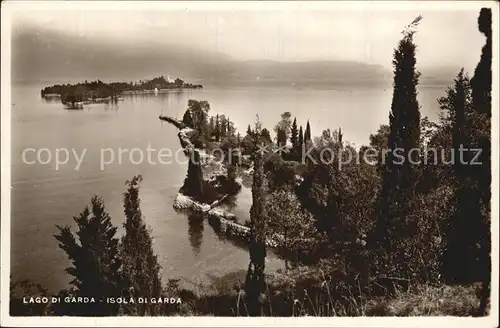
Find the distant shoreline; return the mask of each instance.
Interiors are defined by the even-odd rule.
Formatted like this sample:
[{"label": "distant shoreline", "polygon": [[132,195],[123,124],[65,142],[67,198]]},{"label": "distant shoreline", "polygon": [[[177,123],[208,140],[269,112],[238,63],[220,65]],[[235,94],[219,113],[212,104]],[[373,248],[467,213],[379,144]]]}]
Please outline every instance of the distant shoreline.
[{"label": "distant shoreline", "polygon": [[123,95],[127,95],[146,94],[167,93],[169,92],[176,91],[182,91],[188,89],[201,89],[204,87],[200,86],[200,87],[182,88],[165,88],[154,90],[144,89],[146,90],[130,90],[124,91],[120,94]]}]

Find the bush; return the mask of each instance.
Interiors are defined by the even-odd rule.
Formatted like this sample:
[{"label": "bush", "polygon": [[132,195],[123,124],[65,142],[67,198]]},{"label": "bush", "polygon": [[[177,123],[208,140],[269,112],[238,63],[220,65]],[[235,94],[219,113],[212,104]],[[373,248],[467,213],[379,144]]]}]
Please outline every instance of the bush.
[{"label": "bush", "polygon": [[478,285],[462,286],[445,286],[435,287],[427,285],[419,285],[415,289],[405,292],[398,293],[395,298],[383,299],[383,298],[371,300],[367,303],[366,314],[372,316],[472,316],[476,315],[479,308],[479,300],[477,296],[479,289]]}]

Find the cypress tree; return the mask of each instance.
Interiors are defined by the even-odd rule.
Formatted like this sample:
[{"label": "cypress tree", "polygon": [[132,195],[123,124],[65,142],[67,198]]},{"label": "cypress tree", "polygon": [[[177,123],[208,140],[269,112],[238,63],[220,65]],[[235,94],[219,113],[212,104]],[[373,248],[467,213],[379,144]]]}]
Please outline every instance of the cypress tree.
[{"label": "cypress tree", "polygon": [[[443,276],[448,283],[465,282],[466,276],[470,276],[469,271],[477,268],[477,263],[474,263],[475,255],[475,236],[473,232],[478,230],[471,225],[478,214],[476,212],[478,202],[470,176],[470,167],[461,161],[460,146],[468,149],[471,145],[470,140],[471,135],[469,130],[471,110],[471,90],[469,80],[462,69],[455,80],[454,87],[447,90],[447,96],[439,99],[441,108],[448,110],[451,127],[453,170],[456,179],[455,188],[454,211],[447,225],[446,247],[443,256]],[[464,161],[469,162],[469,153],[464,153]]]},{"label": "cypress tree", "polygon": [[200,157],[198,151],[193,150],[188,165],[188,170],[187,175],[184,181],[183,187],[181,189],[182,193],[186,195],[194,198],[195,200],[202,201],[203,191],[203,175],[200,163]]},{"label": "cypress tree", "polygon": [[227,128],[228,128],[226,116],[222,115],[220,117],[220,134],[221,138],[223,138],[227,137]]},{"label": "cypress tree", "polygon": [[342,146],[343,148],[343,136],[341,128],[339,128],[338,135],[338,142],[341,148]]},{"label": "cypress tree", "polygon": [[220,140],[221,135],[220,126],[220,121],[218,113],[216,116],[215,125],[215,138],[216,142],[219,142]]},{"label": "cypress tree", "polygon": [[477,170],[474,173],[479,184],[479,192],[483,203],[487,212],[490,212],[491,189],[491,101],[492,79],[492,18],[491,9],[487,8],[482,8],[478,20],[478,25],[479,29],[486,37],[486,44],[483,46],[480,61],[475,70],[473,78],[471,79],[472,93],[472,101],[475,114],[474,127],[477,132],[477,136],[474,142],[476,147],[482,149],[479,161],[483,164],[476,166]]},{"label": "cypress tree", "polygon": [[[398,258],[402,265],[404,265],[404,249],[393,249],[393,245],[400,239],[404,239],[408,234],[406,228],[409,222],[404,222],[410,210],[407,205],[413,197],[417,180],[417,166],[409,163],[409,150],[418,149],[420,137],[420,115],[416,89],[420,73],[415,70],[416,61],[415,54],[416,46],[413,41],[414,32],[410,29],[417,26],[422,17],[418,16],[403,33],[403,37],[394,52],[394,78],[392,103],[389,117],[390,125],[390,131],[388,139],[388,148],[390,152],[386,153],[386,159],[383,174],[381,190],[378,197],[376,213],[377,218],[374,238],[375,244],[390,255]],[[404,158],[403,164],[395,154],[396,149]],[[386,263],[389,267],[395,265],[395,263]]]},{"label": "cypress tree", "polygon": [[476,129],[482,132],[478,138],[477,144],[478,148],[483,150],[479,160],[482,164],[477,167],[478,193],[481,199],[485,214],[480,216],[478,239],[480,247],[479,262],[479,276],[483,281],[483,292],[479,312],[482,316],[485,312],[490,292],[491,272],[491,237],[490,233],[491,219],[491,101],[492,79],[492,14],[490,8],[482,8],[478,20],[478,25],[479,29],[486,37],[486,43],[483,47],[480,61],[475,70],[474,75],[471,81],[473,106],[479,117]]},{"label": "cypress tree", "polygon": [[[134,176],[132,180],[126,182],[128,189],[123,195],[124,209],[126,220],[123,225],[125,229],[125,234],[121,240],[121,255],[123,262],[123,271],[127,278],[131,297],[137,298],[141,297],[149,299],[153,298],[157,298],[161,296],[162,288],[160,273],[160,267],[156,254],[154,254],[152,243],[152,238],[146,225],[140,207],[139,186],[142,179],[142,175]],[[156,315],[161,314],[161,304],[147,303],[129,304],[128,310],[128,314],[139,315]]]},{"label": "cypress tree", "polygon": [[471,80],[473,104],[476,111],[483,113],[489,118],[491,118],[491,100],[492,78],[492,18],[491,9],[487,8],[482,8],[478,20],[478,25],[479,31],[485,35],[486,39],[486,44],[483,46],[480,60],[475,69],[474,75]]},{"label": "cypress tree", "polygon": [[240,147],[241,141],[241,134],[238,132],[236,136],[237,146]]},{"label": "cypress tree", "polygon": [[297,155],[296,159],[300,161],[302,160],[302,149],[304,144],[304,140],[303,129],[301,125],[299,128],[299,130],[297,144],[297,148],[296,146],[295,151]]},{"label": "cypress tree", "polygon": [[188,108],[184,114],[182,121],[187,127],[194,128],[194,125],[192,117],[189,109]]},{"label": "cypress tree", "polygon": [[102,198],[94,195],[91,199],[90,210],[88,206],[76,217],[72,217],[78,228],[75,238],[69,226],[56,226],[59,232],[53,236],[58,240],[60,248],[65,251],[72,263],[65,271],[74,278],[69,283],[73,286],[68,292],[68,296],[75,297],[96,297],[96,303],[72,304],[60,305],[68,308],[61,310],[66,314],[81,316],[117,316],[121,305],[105,302],[106,297],[122,297],[122,290],[125,285],[121,271],[122,263],[119,257],[118,240],[115,236],[117,228],[112,225],[110,216],[105,208]]},{"label": "cypress tree", "polygon": [[295,117],[291,128],[291,141],[293,148],[293,149],[297,149],[298,145],[298,131],[296,119]]},{"label": "cypress tree", "polygon": [[252,130],[250,124],[249,124],[247,128],[247,132],[246,132],[248,136],[251,136],[252,134]]},{"label": "cypress tree", "polygon": [[304,138],[302,126],[301,125],[299,129],[298,140],[298,146],[300,149],[300,151],[304,142]]},{"label": "cypress tree", "polygon": [[[249,315],[254,316],[262,315],[262,311],[261,296],[265,291],[266,286],[264,273],[265,267],[266,247],[265,242],[265,224],[266,220],[265,201],[265,194],[264,185],[265,181],[262,154],[258,151],[254,151],[254,169],[252,189],[252,205],[250,211],[251,230],[249,244],[250,261],[247,273],[245,287],[248,311]],[[255,144],[259,142],[260,129],[256,126],[255,133],[256,137]]]},{"label": "cypress tree", "polygon": [[[483,289],[479,311],[482,316],[485,312],[490,291],[491,271],[491,243],[490,228],[491,220],[490,216],[491,182],[491,99],[492,77],[491,66],[492,60],[491,9],[482,8],[477,22],[479,29],[486,37],[486,43],[482,50],[481,57],[469,86],[461,71],[455,82],[455,89],[448,90],[447,105],[451,106],[453,148],[460,146],[470,149],[482,149],[479,158],[480,165],[463,164],[455,158],[454,172],[456,177],[456,185],[454,211],[448,226],[446,248],[443,259],[443,273],[446,280],[450,283],[468,284],[477,281],[483,281]],[[470,162],[472,154],[466,153],[465,162]]]},{"label": "cypress tree", "polygon": [[209,122],[209,132],[210,136],[213,136],[215,133],[215,121],[213,116],[211,116]]},{"label": "cypress tree", "polygon": [[227,124],[228,136],[230,136],[234,137],[235,135],[236,130],[234,126],[234,123],[230,121],[230,119],[228,116],[227,120]]},{"label": "cypress tree", "polygon": [[308,119],[306,126],[306,128],[304,134],[304,142],[311,141],[311,132],[309,120]]}]

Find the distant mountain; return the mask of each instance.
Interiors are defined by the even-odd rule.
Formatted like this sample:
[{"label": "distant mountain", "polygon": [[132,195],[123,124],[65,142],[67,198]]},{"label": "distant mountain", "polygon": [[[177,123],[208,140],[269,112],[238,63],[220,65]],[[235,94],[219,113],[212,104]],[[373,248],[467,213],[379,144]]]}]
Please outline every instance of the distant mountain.
[{"label": "distant mountain", "polygon": [[[420,83],[423,85],[438,85],[440,86],[453,84],[453,80],[458,74],[461,68],[457,66],[440,66],[438,67],[432,66],[424,67],[418,69],[422,74],[420,78]],[[468,72],[471,78],[474,72]]]},{"label": "distant mountain", "polygon": [[227,61],[229,57],[221,54],[205,53],[184,47],[178,46],[166,46],[155,42],[131,43],[94,40],[84,37],[68,35],[51,31],[26,29],[13,34],[12,45],[12,75],[14,80],[31,81],[70,81],[87,79],[116,80],[133,80],[156,76],[163,73],[187,78],[206,73],[207,67]]},{"label": "distant mountain", "polygon": [[[147,40],[143,42],[124,42],[99,40],[47,30],[25,28],[13,32],[12,44],[12,73],[13,81],[57,83],[100,79],[104,81],[114,80],[131,81],[169,74],[176,77],[180,77],[187,81],[207,85],[220,85],[277,84],[303,86],[320,85],[337,85],[342,86],[361,85],[389,85],[392,81],[392,72],[380,66],[351,61],[330,61],[282,62],[261,60],[237,61],[224,54],[202,51],[184,46],[162,44],[153,40]],[[432,83],[439,82],[443,78],[433,79],[425,74],[423,78]]]},{"label": "distant mountain", "polygon": [[390,72],[385,69],[381,66],[368,64],[352,61],[319,61],[297,62],[283,62],[271,61],[254,60],[250,61],[242,61],[234,62],[229,66],[231,70],[230,80],[252,80],[258,82],[272,81],[286,83],[292,83],[300,85],[319,84],[351,85],[356,84],[386,84],[390,79]]}]

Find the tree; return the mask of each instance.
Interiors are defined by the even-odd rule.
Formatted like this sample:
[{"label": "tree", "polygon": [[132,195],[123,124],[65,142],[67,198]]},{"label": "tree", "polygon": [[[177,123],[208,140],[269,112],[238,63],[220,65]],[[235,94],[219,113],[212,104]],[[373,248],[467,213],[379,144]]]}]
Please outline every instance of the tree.
[{"label": "tree", "polygon": [[382,166],[382,162],[384,154],[384,150],[387,149],[389,135],[390,133],[390,129],[389,125],[381,124],[379,128],[375,134],[370,134],[369,138],[370,142],[370,148],[376,150],[377,158],[377,162],[380,169]]},{"label": "tree", "polygon": [[[491,154],[491,84],[492,80],[491,71],[491,10],[483,8],[480,13],[478,21],[479,30],[486,36],[486,45],[483,47],[481,57],[470,83],[462,70],[455,80],[454,88],[447,90],[447,97],[443,97],[440,102],[449,112],[448,118],[451,122],[452,144],[456,151],[456,147],[460,146],[471,149],[482,149],[479,158],[480,165],[465,164],[456,162],[453,168],[456,179],[455,199],[453,203],[455,209],[448,226],[448,236],[443,261],[444,276],[448,282],[466,284],[476,281],[483,281],[483,293],[481,298],[480,313],[484,314],[489,295],[491,276],[491,241],[490,232],[491,164],[490,160]],[[464,162],[469,162],[472,156],[468,152]]]},{"label": "tree", "polygon": [[[41,302],[37,303],[26,304],[25,299],[26,296],[33,297],[50,297],[49,292],[39,284],[28,280],[13,281],[11,279],[9,293],[9,314],[12,316],[36,316],[59,315],[58,311],[54,311],[54,304],[50,304]],[[56,310],[57,306],[55,306]]]},{"label": "tree", "polygon": [[200,162],[200,158],[198,150],[193,150],[188,165],[188,171],[182,187],[181,192],[186,195],[192,197],[196,200],[201,201],[203,200],[203,175]]},{"label": "tree", "polygon": [[287,138],[286,131],[283,129],[278,129],[276,130],[277,134],[277,137],[276,137],[278,145],[281,146],[286,145]]},{"label": "tree", "polygon": [[285,145],[289,137],[290,137],[292,121],[291,118],[291,113],[287,111],[281,114],[281,119],[275,127],[274,130],[278,136],[277,139],[278,143]]},{"label": "tree", "polygon": [[[454,88],[448,88],[446,92],[446,97],[441,97],[438,101],[443,112],[446,113],[443,118],[444,124],[449,125],[449,128],[451,136],[453,156],[457,161],[454,164],[453,168],[458,179],[463,181],[469,172],[467,172],[468,165],[464,165],[460,160],[460,153],[459,149],[461,144],[466,148],[470,148],[472,137],[475,131],[470,131],[471,124],[472,106],[471,84],[469,79],[462,68],[454,81]],[[464,154],[465,160],[469,161],[468,154]]]},{"label": "tree", "polygon": [[215,135],[215,120],[213,116],[211,116],[209,122],[209,133],[211,137],[214,135]]},{"label": "tree", "polygon": [[189,110],[186,110],[186,112],[184,114],[182,121],[186,126],[192,128],[194,127],[192,118]]},{"label": "tree", "polygon": [[[300,126],[299,131],[298,138],[298,142],[297,149],[299,154],[303,153],[302,152],[302,148],[304,143],[304,138],[302,126]],[[300,155],[299,157],[301,157]]]},{"label": "tree", "polygon": [[261,132],[261,136],[266,142],[270,143],[272,142],[270,133],[268,129],[264,128],[263,128]]},{"label": "tree", "polygon": [[308,119],[306,126],[306,128],[304,134],[304,142],[311,141],[311,132],[309,120]]},{"label": "tree", "polygon": [[199,101],[191,99],[188,102],[188,109],[190,113],[193,123],[193,128],[200,132],[200,134],[205,135],[207,134],[208,126],[208,113],[210,109],[210,104],[206,101]]},{"label": "tree", "polygon": [[480,230],[480,242],[481,248],[479,268],[480,273],[483,277],[483,293],[479,310],[480,314],[484,314],[489,296],[491,276],[491,238],[490,234],[491,218],[491,119],[491,101],[492,79],[492,16],[491,9],[487,8],[482,8],[478,20],[478,25],[479,29],[486,37],[486,43],[483,47],[480,61],[475,70],[474,75],[471,81],[472,89],[472,99],[477,118],[476,123],[477,130],[482,132],[477,140],[478,148],[483,150],[480,158],[481,164],[475,173],[480,187],[478,191],[481,196],[482,203],[487,215],[482,215],[482,222]]},{"label": "tree", "polygon": [[227,119],[227,136],[230,137],[235,136],[236,129],[235,128],[234,123],[230,121],[229,116]]},{"label": "tree", "polygon": [[304,180],[297,189],[297,195],[306,209],[314,215],[316,222],[316,226],[319,231],[325,234],[332,243],[335,242],[335,237],[334,230],[339,217],[338,212],[338,208],[341,202],[338,200],[339,195],[334,188],[334,179],[338,172],[338,166],[325,163],[319,160],[317,165],[311,165],[309,170],[304,176]]},{"label": "tree", "polygon": [[[262,156],[259,151],[254,151],[254,169],[252,189],[252,205],[250,210],[251,230],[249,244],[250,261],[246,278],[245,289],[248,302],[248,313],[252,316],[262,315],[262,311],[260,299],[266,288],[264,272],[265,268],[266,247],[265,243],[266,233],[266,218],[265,197],[263,161]],[[259,136],[261,132],[261,124],[257,117],[255,132],[256,138],[255,143],[257,144]]]},{"label": "tree", "polygon": [[221,138],[220,126],[220,122],[219,115],[217,114],[215,122],[215,138],[216,142],[219,142]]},{"label": "tree", "polygon": [[[317,232],[314,226],[314,221],[311,215],[301,207],[300,203],[293,193],[281,189],[273,192],[266,203],[267,223],[266,228],[269,236],[277,235],[282,236],[282,241],[280,247],[289,252],[295,253],[297,261],[302,242],[306,239],[314,237]],[[287,268],[287,261],[285,265]]]},{"label": "tree", "polygon": [[237,147],[240,147],[241,141],[241,134],[238,132],[236,136]]},{"label": "tree", "polygon": [[296,118],[294,118],[291,129],[291,139],[290,139],[294,150],[298,148],[298,130],[297,125]]},{"label": "tree", "polygon": [[[373,238],[374,246],[380,248],[386,256],[378,264],[381,270],[389,270],[396,265],[394,261],[404,263],[408,260],[405,256],[405,250],[394,246],[411,234],[414,227],[407,220],[410,209],[408,205],[415,194],[415,188],[418,177],[418,167],[410,163],[409,156],[411,149],[419,149],[420,133],[420,115],[416,87],[418,83],[419,75],[415,68],[416,63],[415,54],[416,46],[412,40],[415,32],[411,29],[417,26],[422,17],[418,16],[403,33],[403,37],[394,52],[394,86],[391,110],[389,117],[390,125],[387,148],[391,150],[386,155],[382,184],[377,204],[377,220]],[[404,158],[403,164],[396,154],[396,149]],[[403,275],[409,272],[398,272]]]},{"label": "tree", "polygon": [[[122,265],[119,255],[118,240],[115,236],[117,228],[112,225],[110,215],[106,211],[102,198],[94,195],[91,199],[90,210],[87,206],[80,215],[73,218],[78,228],[75,238],[69,226],[56,226],[60,232],[54,235],[59,243],[59,247],[65,251],[73,265],[65,270],[74,278],[70,282],[72,288],[68,291],[69,295],[76,297],[96,297],[96,303],[76,304],[72,306],[68,305],[70,314],[82,316],[117,316],[121,305],[105,302],[107,297],[118,297],[123,296],[122,292],[124,281],[121,271]],[[103,300],[102,304],[99,300]]]},{"label": "tree", "polygon": [[176,78],[174,82],[174,83],[176,86],[177,87],[182,87],[184,85],[184,81],[182,79],[178,78]]},{"label": "tree", "polygon": [[447,97],[443,97],[439,100],[442,107],[447,107],[450,112],[452,144],[454,159],[453,171],[455,179],[455,199],[453,203],[455,209],[447,225],[447,234],[446,247],[443,258],[443,271],[445,279],[448,283],[470,283],[478,279],[477,272],[481,250],[477,247],[481,237],[481,207],[479,194],[477,189],[479,186],[472,173],[472,166],[462,163],[461,156],[466,164],[470,161],[470,153],[461,154],[458,148],[463,147],[467,149],[472,148],[472,143],[475,131],[471,129],[473,123],[471,89],[469,80],[462,69],[456,78],[454,87],[447,90]]},{"label": "tree", "polygon": [[247,131],[246,132],[248,136],[251,136],[253,134],[250,124],[249,124],[247,128]]},{"label": "tree", "polygon": [[[160,267],[157,256],[153,251],[152,240],[149,230],[146,225],[140,207],[139,186],[142,179],[142,175],[134,176],[132,180],[126,182],[128,189],[123,195],[124,209],[126,220],[123,225],[125,229],[125,234],[121,240],[121,257],[123,261],[123,272],[127,278],[131,297],[137,298],[142,297],[148,299],[161,297],[162,287],[160,273]],[[153,303],[138,303],[136,304],[130,304],[127,309],[129,313],[135,315],[148,316],[161,314],[161,305]]]},{"label": "tree", "polygon": [[222,114],[219,116],[220,124],[220,132],[221,138],[224,138],[228,136],[228,122],[224,114]]}]

